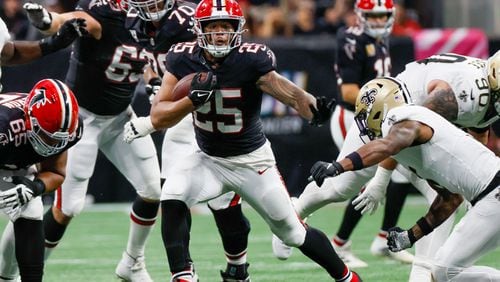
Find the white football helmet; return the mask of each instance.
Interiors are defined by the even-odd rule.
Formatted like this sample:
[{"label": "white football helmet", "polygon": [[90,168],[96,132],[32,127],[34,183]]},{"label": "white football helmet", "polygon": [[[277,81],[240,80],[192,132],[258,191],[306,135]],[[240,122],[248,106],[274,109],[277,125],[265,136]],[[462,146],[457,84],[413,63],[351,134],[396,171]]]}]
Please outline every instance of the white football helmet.
[{"label": "white football helmet", "polygon": [[[194,17],[194,25],[193,30],[197,36],[198,45],[209,52],[213,56],[219,58],[228,55],[231,50],[240,46],[241,44],[241,35],[244,31],[243,28],[245,21],[240,5],[235,0],[203,0],[197,6]],[[213,39],[213,34],[219,34],[219,32],[205,32],[204,27],[212,21],[228,21],[233,27],[234,31],[230,32],[225,32],[229,36],[228,45],[216,45]]]},{"label": "white football helmet", "polygon": [[[395,8],[392,0],[356,0],[355,7],[355,11],[357,15],[361,25],[363,28],[365,33],[375,38],[379,38],[387,36],[391,33],[394,22],[394,18]],[[387,15],[387,20],[384,25],[380,25],[372,23],[367,19],[371,15]]]},{"label": "white football helmet", "polygon": [[165,16],[168,11],[172,9],[175,3],[175,0],[121,0],[121,7],[129,12],[134,9],[138,17],[145,21],[159,21]]},{"label": "white football helmet", "polygon": [[390,109],[411,103],[412,101],[408,91],[404,83],[396,79],[388,77],[380,77],[372,80],[363,85],[359,92],[356,102],[355,116],[354,119],[360,131],[360,136],[363,140],[365,136],[372,140],[382,136],[381,126],[386,117],[387,113]]}]

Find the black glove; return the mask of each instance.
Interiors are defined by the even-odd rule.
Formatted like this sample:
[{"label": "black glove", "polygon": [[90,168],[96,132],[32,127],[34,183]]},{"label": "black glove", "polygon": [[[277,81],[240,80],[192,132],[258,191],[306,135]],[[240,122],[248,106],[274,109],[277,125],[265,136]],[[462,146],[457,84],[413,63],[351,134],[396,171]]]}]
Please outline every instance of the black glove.
[{"label": "black glove", "polygon": [[330,163],[321,161],[317,161],[312,167],[310,171],[312,177],[316,184],[321,187],[326,177],[333,177],[338,175],[344,172],[344,170],[340,163],[336,162]]},{"label": "black glove", "polygon": [[323,123],[329,120],[335,108],[336,104],[336,100],[333,98],[329,101],[327,101],[327,97],[321,96],[316,98],[316,108],[312,105],[309,106],[313,114],[313,117],[311,121],[310,120],[310,125],[315,126],[319,126],[323,125]]},{"label": "black glove", "polygon": [[404,230],[399,227],[393,227],[388,230],[387,243],[389,250],[393,252],[398,252],[408,248],[412,247],[416,240],[412,230],[411,229],[407,230]]},{"label": "black glove", "polygon": [[206,73],[206,77],[202,80],[202,73],[198,72],[193,78],[191,82],[191,88],[190,92],[188,96],[191,100],[195,108],[198,108],[210,100],[214,93],[217,86],[217,80],[215,75],[211,72]]},{"label": "black glove", "polygon": [[86,29],[86,23],[85,19],[80,18],[76,18],[67,21],[62,25],[57,33],[49,37],[44,38],[38,42],[41,49],[42,55],[46,55],[55,52],[68,46],[73,42],[76,38],[81,37],[88,35],[88,31]]},{"label": "black glove", "polygon": [[145,83],[145,91],[149,98],[150,103],[152,103],[155,95],[157,94],[161,86],[161,82],[162,82],[161,78],[158,77],[154,77],[150,79],[146,85]]}]

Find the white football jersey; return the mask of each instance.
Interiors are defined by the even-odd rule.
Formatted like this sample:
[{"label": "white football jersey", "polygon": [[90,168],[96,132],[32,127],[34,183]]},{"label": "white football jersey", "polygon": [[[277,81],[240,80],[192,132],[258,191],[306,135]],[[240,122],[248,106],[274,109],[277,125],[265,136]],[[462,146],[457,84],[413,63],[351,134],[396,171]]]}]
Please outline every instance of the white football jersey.
[{"label": "white football jersey", "polygon": [[437,79],[445,81],[449,84],[455,94],[458,105],[458,119],[453,123],[463,127],[485,127],[491,124],[494,120],[485,121],[485,116],[490,100],[490,95],[489,86],[487,78],[486,61],[476,58],[449,53],[434,56],[407,64],[404,71],[396,77],[403,81],[406,85],[411,94],[413,102],[418,105],[422,105],[428,94],[427,90],[430,82]]},{"label": "white football jersey", "polygon": [[424,144],[409,147],[402,150],[393,157],[401,164],[422,178],[432,181],[452,192],[462,194],[469,202],[486,188],[495,175],[500,169],[500,159],[490,150],[466,133],[447,121],[438,114],[424,107],[415,105],[406,105],[389,110],[386,118],[382,124],[382,136],[386,136],[394,124],[403,120],[414,120],[430,126],[434,132],[432,138]]}]

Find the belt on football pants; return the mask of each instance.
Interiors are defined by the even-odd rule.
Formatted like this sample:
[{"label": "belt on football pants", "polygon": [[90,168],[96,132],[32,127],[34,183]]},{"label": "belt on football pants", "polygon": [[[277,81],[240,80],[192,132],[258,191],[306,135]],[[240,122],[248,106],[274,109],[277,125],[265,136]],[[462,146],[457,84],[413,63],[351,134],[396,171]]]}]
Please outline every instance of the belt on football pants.
[{"label": "belt on football pants", "polygon": [[473,207],[478,201],[479,201],[500,185],[500,170],[499,173],[498,171],[493,179],[486,188],[486,189],[482,191],[479,195],[470,202]]}]

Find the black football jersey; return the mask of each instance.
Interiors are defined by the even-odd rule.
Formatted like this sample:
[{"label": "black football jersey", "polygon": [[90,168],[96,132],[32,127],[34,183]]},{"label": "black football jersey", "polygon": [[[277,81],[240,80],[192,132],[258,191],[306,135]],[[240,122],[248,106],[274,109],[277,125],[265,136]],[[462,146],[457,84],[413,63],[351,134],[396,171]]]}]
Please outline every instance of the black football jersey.
[{"label": "black football jersey", "polygon": [[142,48],[133,38],[130,33],[125,27],[126,13],[120,9],[112,6],[105,0],[80,0],[76,9],[86,12],[101,24],[102,30],[101,40],[97,40],[90,36],[77,39],[73,45],[69,68],[66,81],[78,99],[79,105],[94,113],[101,115],[115,115],[125,110],[131,102],[135,88],[142,75],[142,71],[147,59],[141,52]]},{"label": "black football jersey", "polygon": [[[355,83],[360,87],[370,80],[378,77],[390,75],[391,63],[388,46],[388,42],[378,40],[364,33],[363,30],[357,27],[352,27],[347,29],[341,29],[337,34],[337,48],[335,69],[337,77],[337,83],[339,86],[343,83]],[[348,109],[354,111],[354,106],[341,101],[341,104]]]},{"label": "black football jersey", "polygon": [[[21,93],[6,93],[0,95],[0,169],[16,170],[23,169],[40,162],[47,158],[42,156],[35,152],[30,142],[28,141],[25,124],[25,116],[23,107],[27,94]],[[74,145],[81,137],[83,130],[83,122],[80,118],[78,129],[67,145],[66,149]]]},{"label": "black football jersey", "polygon": [[127,16],[126,25],[135,41],[139,43],[144,48],[143,52],[155,72],[161,76],[165,71],[165,61],[166,55],[171,46],[176,43],[196,40],[196,36],[191,30],[193,22],[192,18],[195,12],[196,4],[190,2],[180,1],[175,1],[174,5],[160,21],[160,28],[155,28],[151,22],[144,21],[134,15],[134,10],[130,11]]},{"label": "black football jersey", "polygon": [[174,44],[167,55],[166,69],[179,79],[191,73],[212,70],[217,77],[219,89],[211,100],[193,113],[196,137],[199,147],[207,154],[221,157],[234,156],[249,153],[260,147],[267,141],[262,129],[262,123],[260,119],[262,92],[256,85],[257,80],[263,75],[276,69],[274,53],[264,45],[253,43],[243,43],[239,48],[233,49],[217,67],[206,61],[202,55],[202,49],[194,42]]}]

